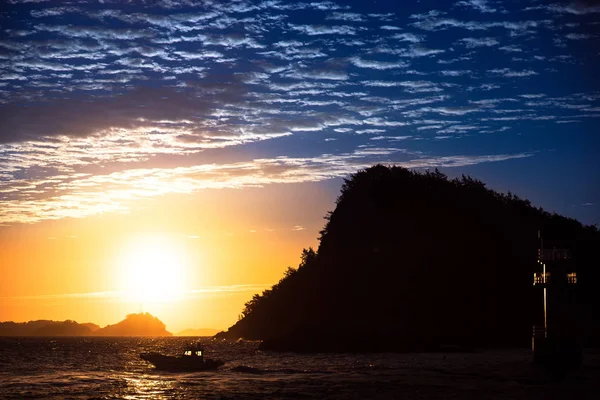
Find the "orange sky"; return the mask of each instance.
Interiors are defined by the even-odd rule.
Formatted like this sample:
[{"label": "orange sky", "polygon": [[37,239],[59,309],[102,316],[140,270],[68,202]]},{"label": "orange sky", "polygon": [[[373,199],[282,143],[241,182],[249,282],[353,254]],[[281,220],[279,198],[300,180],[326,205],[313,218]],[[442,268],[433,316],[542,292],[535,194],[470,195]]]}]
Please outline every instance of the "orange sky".
[{"label": "orange sky", "polygon": [[[255,293],[278,281],[288,265],[297,266],[302,248],[317,245],[318,232],[323,226],[325,213],[333,208],[336,193],[330,184],[275,184],[260,188],[207,190],[191,195],[171,195],[133,202],[128,214],[108,213],[78,219],[70,218],[27,224],[17,224],[0,228],[0,296],[2,300],[0,320],[26,321],[36,319],[73,320],[104,325],[120,321],[127,313],[145,311],[153,313],[166,323],[168,330],[175,332],[188,328],[226,328],[236,321],[244,303]],[[152,247],[163,247],[180,265],[185,263],[180,292],[176,298],[146,300],[141,305],[130,292],[135,285],[127,263],[140,257],[140,244],[148,237],[154,238]],[[176,266],[166,265],[158,267],[167,271]],[[147,249],[152,254],[162,249]]]}]

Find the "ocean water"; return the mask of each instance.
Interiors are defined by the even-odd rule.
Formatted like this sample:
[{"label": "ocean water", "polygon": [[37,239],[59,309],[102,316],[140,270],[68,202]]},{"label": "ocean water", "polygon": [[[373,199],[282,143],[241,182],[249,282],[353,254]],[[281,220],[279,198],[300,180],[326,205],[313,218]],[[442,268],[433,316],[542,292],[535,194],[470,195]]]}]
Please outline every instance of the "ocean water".
[{"label": "ocean water", "polygon": [[[276,399],[322,399],[588,399],[600,399],[600,353],[587,352],[583,367],[565,376],[552,376],[531,365],[531,354],[528,350],[488,351],[471,353],[379,354],[318,354],[308,355],[262,352],[257,350],[257,343],[214,341],[208,338],[198,339],[204,344],[207,358],[218,358],[227,362],[220,370],[211,372],[175,373],[158,371],[138,357],[140,352],[155,351],[171,354],[180,353],[194,338],[168,338],[0,338],[0,399]],[[252,367],[252,373],[235,371],[238,366]]]}]

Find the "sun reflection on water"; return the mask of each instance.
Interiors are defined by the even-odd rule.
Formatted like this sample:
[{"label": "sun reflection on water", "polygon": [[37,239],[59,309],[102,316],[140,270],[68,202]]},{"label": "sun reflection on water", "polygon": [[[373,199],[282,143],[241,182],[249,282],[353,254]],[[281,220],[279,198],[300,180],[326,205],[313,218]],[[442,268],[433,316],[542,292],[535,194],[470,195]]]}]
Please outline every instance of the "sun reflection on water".
[{"label": "sun reflection on water", "polygon": [[131,400],[140,399],[149,399],[156,400],[169,399],[173,398],[174,393],[176,389],[174,386],[174,380],[161,379],[157,376],[147,375],[137,376],[133,375],[123,377],[127,385],[127,394],[122,398]]}]

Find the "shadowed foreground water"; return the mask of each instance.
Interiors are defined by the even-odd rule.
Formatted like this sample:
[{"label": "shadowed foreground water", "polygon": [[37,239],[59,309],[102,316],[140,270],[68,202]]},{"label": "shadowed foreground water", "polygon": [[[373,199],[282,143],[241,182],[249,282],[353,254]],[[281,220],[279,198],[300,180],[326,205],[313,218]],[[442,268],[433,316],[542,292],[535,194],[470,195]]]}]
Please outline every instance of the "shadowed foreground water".
[{"label": "shadowed foreground water", "polygon": [[[186,338],[0,338],[0,399],[190,399],[336,398],[462,399],[521,399],[600,398],[600,353],[587,353],[583,368],[558,381],[531,366],[529,350],[521,350],[442,354],[323,354],[307,355],[266,353],[257,351],[257,343],[241,342],[221,342],[203,338],[208,357],[222,359],[228,363],[217,372],[177,373],[160,372],[139,358],[139,352],[150,351],[178,353],[194,339]],[[251,373],[231,370],[238,366],[252,367]]]}]

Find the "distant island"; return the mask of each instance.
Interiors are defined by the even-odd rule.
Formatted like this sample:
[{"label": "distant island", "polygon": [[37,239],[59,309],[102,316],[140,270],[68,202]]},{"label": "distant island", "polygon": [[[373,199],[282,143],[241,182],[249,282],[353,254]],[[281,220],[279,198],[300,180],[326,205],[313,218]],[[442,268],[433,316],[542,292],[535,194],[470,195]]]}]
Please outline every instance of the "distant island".
[{"label": "distant island", "polygon": [[187,329],[179,332],[174,335],[176,336],[213,336],[219,332],[219,330],[215,329],[203,328],[205,329]]},{"label": "distant island", "polygon": [[21,323],[11,322],[0,322],[0,336],[172,336],[172,333],[168,332],[164,323],[157,318],[148,313],[128,314],[125,319],[119,323],[102,328],[95,324],[89,323],[83,323],[81,324],[71,320],[62,321],[40,320]]},{"label": "distant island", "polygon": [[581,308],[582,332],[600,339],[600,298],[595,292],[600,273],[597,265],[600,234],[596,226],[584,226],[578,221],[548,212],[511,193],[503,194],[486,188],[484,183],[467,176],[451,179],[439,171],[418,172],[399,167],[377,165],[353,174],[344,184],[334,210],[326,216],[327,222],[320,234],[318,250],[304,249],[298,269],[289,267],[280,282],[247,302],[239,320],[226,331],[216,334],[216,338],[262,340],[261,348],[266,350],[310,352],[325,351],[417,351],[430,349],[488,347],[527,347],[531,344],[532,317],[535,309],[532,285],[533,274],[537,269],[538,229],[553,245],[571,249],[577,265],[578,297]]}]

